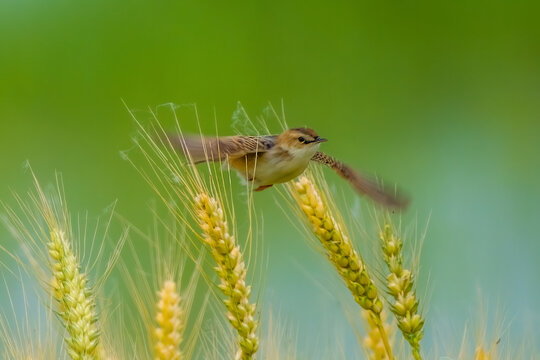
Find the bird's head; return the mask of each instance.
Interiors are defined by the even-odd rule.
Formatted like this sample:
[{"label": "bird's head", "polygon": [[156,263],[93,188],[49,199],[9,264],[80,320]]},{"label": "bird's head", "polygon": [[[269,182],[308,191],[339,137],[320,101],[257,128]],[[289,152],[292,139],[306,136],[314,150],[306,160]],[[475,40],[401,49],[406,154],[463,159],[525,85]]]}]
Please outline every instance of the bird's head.
[{"label": "bird's head", "polygon": [[328,141],[326,139],[319,137],[315,131],[309,128],[293,128],[286,131],[279,135],[277,140],[277,144],[290,151],[294,153],[310,153],[314,154],[319,147],[320,143]]}]

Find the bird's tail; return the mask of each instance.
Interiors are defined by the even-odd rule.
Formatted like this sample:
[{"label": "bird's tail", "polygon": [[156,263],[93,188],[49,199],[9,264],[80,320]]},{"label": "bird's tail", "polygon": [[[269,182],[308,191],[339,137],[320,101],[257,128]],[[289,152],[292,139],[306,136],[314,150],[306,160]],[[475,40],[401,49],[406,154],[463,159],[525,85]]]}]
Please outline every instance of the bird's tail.
[{"label": "bird's tail", "polygon": [[391,191],[387,190],[383,186],[363,175],[357,172],[350,167],[332,157],[321,152],[317,152],[312,159],[312,160],[328,166],[334,170],[339,176],[348,181],[357,192],[370,198],[381,205],[391,208],[406,209],[409,202],[408,198],[397,192],[397,190]]}]

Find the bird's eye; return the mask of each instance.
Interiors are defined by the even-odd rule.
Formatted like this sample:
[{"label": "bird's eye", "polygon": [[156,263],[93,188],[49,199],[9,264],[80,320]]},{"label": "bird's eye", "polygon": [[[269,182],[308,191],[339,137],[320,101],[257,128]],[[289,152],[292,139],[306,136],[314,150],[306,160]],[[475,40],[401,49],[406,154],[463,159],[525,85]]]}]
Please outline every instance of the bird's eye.
[{"label": "bird's eye", "polygon": [[304,137],[300,137],[299,136],[298,141],[303,143],[305,140],[305,138]]}]

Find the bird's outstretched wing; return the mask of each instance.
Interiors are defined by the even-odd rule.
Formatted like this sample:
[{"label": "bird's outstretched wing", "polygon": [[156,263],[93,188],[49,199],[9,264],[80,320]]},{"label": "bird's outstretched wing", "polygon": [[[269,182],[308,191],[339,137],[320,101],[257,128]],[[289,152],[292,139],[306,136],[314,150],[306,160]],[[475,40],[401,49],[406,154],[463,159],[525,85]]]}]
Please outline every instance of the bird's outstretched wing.
[{"label": "bird's outstretched wing", "polygon": [[227,158],[237,158],[242,157],[248,154],[266,152],[274,146],[278,135],[247,136],[204,137],[193,135],[182,136],[178,135],[169,135],[168,138],[173,147],[183,152],[186,157],[190,159],[193,163],[198,163],[210,161],[221,161]]},{"label": "bird's outstretched wing", "polygon": [[405,209],[409,203],[408,199],[392,194],[384,189],[375,182],[360,174],[345,164],[337,160],[330,156],[318,151],[312,158],[311,160],[328,166],[334,170],[338,175],[346,180],[354,187],[356,191],[363,195],[366,195],[375,201],[385,206],[395,208]]}]

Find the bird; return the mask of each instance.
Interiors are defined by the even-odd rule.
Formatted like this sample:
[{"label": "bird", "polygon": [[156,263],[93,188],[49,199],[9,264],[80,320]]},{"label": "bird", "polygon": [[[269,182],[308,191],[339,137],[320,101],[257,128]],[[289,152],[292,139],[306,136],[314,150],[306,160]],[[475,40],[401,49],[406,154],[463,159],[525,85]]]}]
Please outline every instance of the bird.
[{"label": "bird", "polygon": [[320,145],[328,140],[321,137],[312,129],[305,127],[286,129],[281,134],[252,136],[244,135],[210,137],[190,135],[169,135],[168,139],[172,146],[179,150],[194,164],[206,162],[226,162],[244,178],[253,185],[254,191],[261,191],[280,183],[285,183],[301,175],[307,168],[310,162],[314,162],[327,166],[348,182],[359,194],[367,196],[377,203],[389,208],[405,209],[408,203],[408,199],[388,191],[374,181],[359,173],[349,166],[331,156],[319,151]]}]

